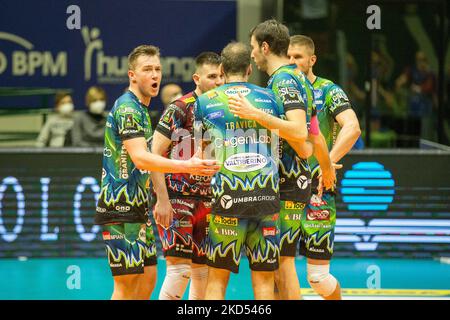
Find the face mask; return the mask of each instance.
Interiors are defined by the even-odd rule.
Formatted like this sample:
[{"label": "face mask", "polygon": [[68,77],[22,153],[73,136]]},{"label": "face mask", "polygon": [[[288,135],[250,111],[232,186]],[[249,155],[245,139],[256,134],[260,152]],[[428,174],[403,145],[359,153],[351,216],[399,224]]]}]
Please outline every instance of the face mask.
[{"label": "face mask", "polygon": [[74,107],[73,103],[65,103],[61,105],[60,106],[58,110],[60,111],[58,112],[64,115],[69,115],[74,109]]},{"label": "face mask", "polygon": [[106,106],[106,102],[104,101],[96,101],[89,104],[89,111],[93,114],[100,114],[104,111]]}]

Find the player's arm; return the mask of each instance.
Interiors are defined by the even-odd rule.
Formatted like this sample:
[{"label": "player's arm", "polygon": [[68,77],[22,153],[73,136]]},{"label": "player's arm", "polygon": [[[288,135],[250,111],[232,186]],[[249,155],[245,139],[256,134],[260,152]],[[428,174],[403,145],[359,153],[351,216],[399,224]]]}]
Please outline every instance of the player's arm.
[{"label": "player's arm", "polygon": [[[164,227],[168,227],[172,223],[173,215],[173,209],[170,202],[166,185],[165,181],[165,177],[163,173],[157,172],[153,172],[151,176],[153,187],[156,195],[157,200],[153,212],[154,219],[155,217],[155,222],[159,224]],[[162,156],[168,152],[171,142],[171,140],[158,131],[155,131],[152,141],[152,153],[158,155]]]},{"label": "player's arm", "polygon": [[285,139],[294,150],[300,158],[305,159],[309,158],[313,153],[313,145],[310,141],[306,140],[308,136],[306,121],[306,112],[302,109],[293,109],[295,110],[290,110],[286,112],[286,116],[287,120],[286,122],[292,123],[296,125],[297,129],[293,130],[301,131],[302,137],[304,134],[305,138],[300,139],[296,140]]},{"label": "player's arm", "polygon": [[[287,121],[267,113],[253,106],[246,98],[239,94],[239,97],[230,97],[228,100],[230,111],[235,115],[243,119],[253,120],[257,122],[262,126],[270,130],[277,130],[277,134],[282,138],[294,142],[305,142],[307,138],[306,117],[305,111],[300,109],[291,110],[286,113]],[[290,116],[287,116],[289,112]]]},{"label": "player's arm", "polygon": [[217,166],[215,160],[201,160],[201,151],[197,151],[195,155],[188,160],[182,160],[168,159],[158,155],[150,153],[147,149],[147,143],[144,137],[140,137],[126,140],[123,143],[133,162],[138,169],[155,172],[172,173],[188,173],[198,175],[210,176],[219,170],[219,166]]},{"label": "player's arm", "polygon": [[[180,113],[176,101],[168,106],[160,118],[160,119],[153,135],[152,142],[152,153],[162,156],[166,155],[168,152],[172,141],[171,139],[175,131],[180,128],[180,125],[185,123],[185,114]],[[152,178],[153,186],[157,199],[153,213],[156,223],[157,223],[164,227],[168,227],[172,223],[173,215],[173,209],[170,202],[164,174],[157,172],[153,172],[151,178]]]},{"label": "player's arm", "polygon": [[320,131],[319,124],[317,117],[314,111],[311,121],[310,128],[310,133],[309,138],[313,145],[314,152],[313,153],[316,159],[318,160],[321,172],[321,182],[326,189],[333,189],[334,185],[336,179],[335,170],[332,164],[325,139],[323,135]]},{"label": "player's arm", "polygon": [[361,133],[359,122],[355,113],[352,109],[347,109],[343,111],[336,116],[336,120],[341,128],[336,140],[335,144],[330,152],[330,156],[332,163],[338,163],[351,149],[356,142]]}]

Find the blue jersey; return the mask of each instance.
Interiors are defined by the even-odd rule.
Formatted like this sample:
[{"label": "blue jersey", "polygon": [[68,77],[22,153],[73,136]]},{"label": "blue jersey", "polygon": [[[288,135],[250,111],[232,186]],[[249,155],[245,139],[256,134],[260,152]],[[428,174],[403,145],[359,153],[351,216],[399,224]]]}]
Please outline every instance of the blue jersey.
[{"label": "blue jersey", "polygon": [[148,211],[149,183],[149,172],[137,169],[126,149],[122,141],[129,139],[143,137],[149,142],[152,135],[151,121],[148,110],[131,91],[127,92],[117,99],[107,118],[103,157],[103,164],[101,188],[101,193],[97,203],[95,222],[99,224],[105,224],[115,222],[144,223],[147,221]]},{"label": "blue jersey", "polygon": [[283,113],[281,101],[277,99],[271,91],[249,83],[241,82],[236,82],[223,85],[204,94],[199,97],[194,108],[196,131],[203,131],[203,139],[210,143],[204,151],[211,154],[221,165],[219,172],[214,176],[211,183],[213,196],[213,213],[221,215],[239,217],[248,217],[271,214],[279,212],[279,184],[278,169],[279,137],[260,125],[256,121],[241,119],[231,113],[228,107],[228,97],[236,96],[239,92],[257,108],[277,117],[281,117]]}]

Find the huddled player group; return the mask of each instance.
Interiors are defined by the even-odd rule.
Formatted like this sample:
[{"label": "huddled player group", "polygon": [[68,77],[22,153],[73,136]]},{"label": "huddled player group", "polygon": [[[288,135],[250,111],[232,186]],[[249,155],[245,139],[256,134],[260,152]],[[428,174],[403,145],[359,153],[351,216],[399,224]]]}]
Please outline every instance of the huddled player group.
[{"label": "huddled player group", "polygon": [[[317,76],[312,71],[317,59],[313,39],[302,35],[290,36],[287,27],[273,19],[261,23],[250,31],[250,43],[231,42],[218,54],[205,51],[196,57],[195,90],[173,101],[165,110],[153,133],[149,113],[150,100],[158,95],[162,75],[159,48],[149,45],[138,46],[128,55],[130,89],[117,99],[108,117],[106,126],[101,191],[96,210],[95,222],[100,225],[114,282],[113,299],[149,299],[156,282],[157,250],[149,214],[153,213],[166,261],[166,273],[158,299],[173,300],[182,298],[190,281],[189,299],[224,299],[230,275],[239,271],[242,250],[246,253],[251,271],[251,281],[255,299],[302,299],[295,262],[297,252],[307,258],[307,279],[313,290],[325,299],[341,299],[340,283],[330,272],[336,217],[335,195],[336,169],[342,167],[337,163],[352,147],[360,135],[358,120],[344,91],[331,81]],[[247,82],[252,72],[251,58],[259,69],[269,75],[267,87],[263,88]]]}]

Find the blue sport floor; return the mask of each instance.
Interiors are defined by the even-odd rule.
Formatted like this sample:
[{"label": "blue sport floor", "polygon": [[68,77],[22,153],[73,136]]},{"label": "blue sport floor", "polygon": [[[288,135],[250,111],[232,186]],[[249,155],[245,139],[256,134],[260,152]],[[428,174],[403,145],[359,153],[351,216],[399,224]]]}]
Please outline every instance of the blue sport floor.
[{"label": "blue sport floor", "polygon": [[[344,299],[450,299],[450,265],[437,260],[372,259],[349,259],[337,258],[332,260],[331,272],[338,278],[342,286]],[[0,299],[110,299],[113,287],[113,283],[108,264],[106,258],[84,259],[32,259],[23,261],[15,259],[0,259]],[[226,295],[226,299],[253,299],[253,295],[250,282],[250,272],[247,259],[243,258],[241,262],[240,273],[236,275],[232,274]],[[306,259],[298,258],[296,262],[303,294],[306,299],[318,299],[307,283],[305,272],[306,268]],[[158,275],[157,284],[151,299],[157,299],[163,280],[165,272],[165,260],[161,258],[158,262]]]}]

